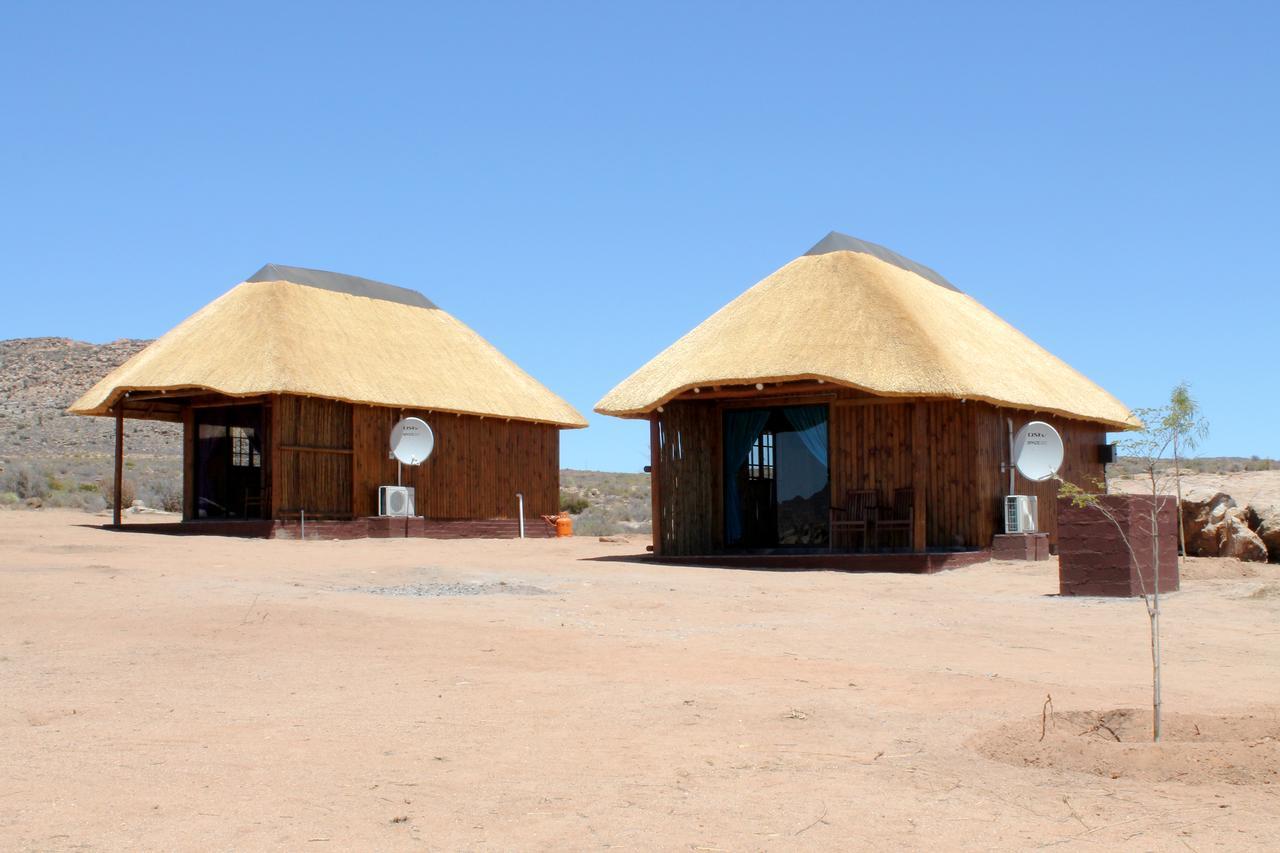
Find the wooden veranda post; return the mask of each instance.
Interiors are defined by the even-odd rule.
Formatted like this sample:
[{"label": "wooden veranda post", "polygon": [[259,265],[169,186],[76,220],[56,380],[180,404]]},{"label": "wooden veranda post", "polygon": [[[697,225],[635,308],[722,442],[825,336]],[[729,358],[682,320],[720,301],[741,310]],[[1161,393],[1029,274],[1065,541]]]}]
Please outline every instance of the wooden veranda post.
[{"label": "wooden veranda post", "polygon": [[121,526],[122,520],[123,453],[123,400],[117,403],[115,411],[116,421],[114,456],[113,503],[113,526],[117,527]]}]

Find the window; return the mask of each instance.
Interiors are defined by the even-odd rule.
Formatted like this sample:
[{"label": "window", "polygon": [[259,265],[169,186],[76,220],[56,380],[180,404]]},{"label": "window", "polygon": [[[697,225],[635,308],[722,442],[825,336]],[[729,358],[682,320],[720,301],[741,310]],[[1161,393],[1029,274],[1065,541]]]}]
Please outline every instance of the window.
[{"label": "window", "polygon": [[261,462],[260,452],[253,447],[252,438],[255,431],[251,428],[232,426],[230,432],[232,443],[232,465],[236,467],[261,467]]},{"label": "window", "polygon": [[774,434],[769,431],[763,431],[752,446],[747,461],[747,472],[749,480],[772,480],[774,476]]}]

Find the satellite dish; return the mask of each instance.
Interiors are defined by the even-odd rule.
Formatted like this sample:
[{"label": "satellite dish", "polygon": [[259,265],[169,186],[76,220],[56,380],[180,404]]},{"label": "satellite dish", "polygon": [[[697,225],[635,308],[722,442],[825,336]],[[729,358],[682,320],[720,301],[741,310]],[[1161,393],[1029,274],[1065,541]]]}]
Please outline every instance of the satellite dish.
[{"label": "satellite dish", "polygon": [[410,417],[399,420],[392,429],[390,437],[390,449],[393,456],[401,463],[411,465],[419,465],[431,455],[434,445],[434,435],[428,424],[420,418]]},{"label": "satellite dish", "polygon": [[1033,421],[1022,427],[1015,435],[1012,452],[1013,463],[1021,475],[1031,481],[1044,481],[1053,477],[1062,465],[1064,457],[1064,446],[1060,435],[1050,424],[1039,421]]}]

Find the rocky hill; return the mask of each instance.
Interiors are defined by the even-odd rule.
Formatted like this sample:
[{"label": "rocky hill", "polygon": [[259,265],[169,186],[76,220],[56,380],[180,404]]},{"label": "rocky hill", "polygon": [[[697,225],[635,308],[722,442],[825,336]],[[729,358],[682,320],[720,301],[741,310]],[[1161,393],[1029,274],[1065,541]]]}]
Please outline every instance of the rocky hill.
[{"label": "rocky hill", "polygon": [[[125,339],[99,345],[62,338],[31,338],[0,341],[0,459],[34,459],[111,453],[113,447],[114,423],[110,418],[90,418],[67,415],[65,409],[101,378],[151,342],[147,340]],[[125,437],[130,454],[177,456],[180,452],[180,426],[165,423],[128,420]]]}]

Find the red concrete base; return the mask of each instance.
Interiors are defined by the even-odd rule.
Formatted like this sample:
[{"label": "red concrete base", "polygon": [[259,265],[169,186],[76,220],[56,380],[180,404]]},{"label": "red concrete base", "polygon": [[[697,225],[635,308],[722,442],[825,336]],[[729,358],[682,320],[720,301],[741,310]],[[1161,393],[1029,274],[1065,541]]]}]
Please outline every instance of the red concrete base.
[{"label": "red concrete base", "polygon": [[992,556],[990,549],[968,551],[916,553],[840,553],[820,552],[804,554],[771,553],[733,554],[679,557],[649,555],[641,559],[653,563],[692,566],[793,571],[824,570],[855,572],[889,572],[926,574],[988,562]]},{"label": "red concrete base", "polygon": [[[512,519],[467,520],[433,520],[418,518],[367,517],[347,520],[308,520],[305,525],[306,540],[377,538],[427,538],[431,539],[496,538],[519,538],[519,521]],[[303,527],[297,520],[197,520],[171,523],[127,523],[116,529],[125,531],[174,535],[212,535],[251,538],[300,539]],[[526,520],[526,538],[554,538],[554,531],[540,519]]]},{"label": "red concrete base", "polygon": [[1029,561],[1042,561],[1050,558],[1048,533],[1030,533],[1026,534],[996,534],[992,546],[992,558],[1002,560]]},{"label": "red concrete base", "polygon": [[[1156,576],[1153,571],[1151,497],[1132,495],[1108,495],[1100,498],[1101,505],[1114,519],[1114,524],[1100,508],[1076,507],[1066,498],[1058,501],[1058,548],[1061,595],[1136,597],[1154,589]],[[1176,505],[1172,495],[1156,498],[1159,564],[1159,585],[1161,593],[1179,590]]]}]

